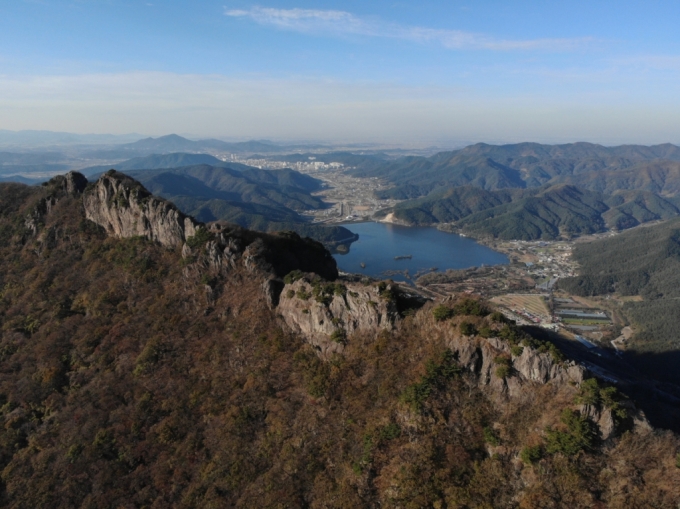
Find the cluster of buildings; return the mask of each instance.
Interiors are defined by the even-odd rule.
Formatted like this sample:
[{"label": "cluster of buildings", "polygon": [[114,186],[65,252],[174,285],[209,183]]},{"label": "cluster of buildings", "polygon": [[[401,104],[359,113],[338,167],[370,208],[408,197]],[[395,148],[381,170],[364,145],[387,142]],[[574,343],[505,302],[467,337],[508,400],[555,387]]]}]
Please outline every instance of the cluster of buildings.
[{"label": "cluster of buildings", "polygon": [[541,290],[550,290],[559,279],[574,276],[576,272],[576,265],[571,256],[572,245],[567,242],[527,241],[510,241],[507,246],[516,259],[525,263],[528,274],[537,280],[537,288]]}]

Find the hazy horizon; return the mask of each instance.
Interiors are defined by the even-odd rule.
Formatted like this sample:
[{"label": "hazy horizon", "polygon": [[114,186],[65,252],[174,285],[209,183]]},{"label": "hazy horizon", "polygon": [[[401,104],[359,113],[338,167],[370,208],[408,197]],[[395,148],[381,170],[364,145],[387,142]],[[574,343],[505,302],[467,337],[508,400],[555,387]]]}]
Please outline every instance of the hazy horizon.
[{"label": "hazy horizon", "polygon": [[108,141],[73,141],[69,144],[100,144],[105,145],[129,143],[148,138],[155,139],[175,135],[194,141],[213,139],[231,143],[247,142],[251,141],[269,143],[285,147],[300,145],[351,148],[407,150],[412,149],[430,149],[455,150],[481,143],[492,145],[509,145],[525,143],[536,143],[548,145],[564,145],[578,143],[590,143],[610,147],[625,145],[639,145],[648,146],[661,145],[669,143],[680,146],[678,142],[666,141],[643,143],[633,141],[607,142],[594,140],[576,139],[563,140],[539,139],[520,139],[516,140],[496,139],[462,140],[447,140],[443,139],[415,142],[396,142],[357,140],[319,139],[309,138],[305,139],[264,137],[245,137],[210,135],[199,135],[192,133],[134,133],[74,132],[30,129],[18,130],[0,129],[0,147],[5,150],[13,145],[29,148],[33,144],[36,148],[63,145],[68,145],[63,142],[56,142],[52,143],[48,140],[32,143],[28,141],[13,143],[3,140],[3,134],[11,133],[15,135],[44,133],[47,138],[51,135],[106,138]]},{"label": "hazy horizon", "polygon": [[614,7],[579,1],[559,6],[529,1],[465,3],[426,0],[414,5],[402,2],[272,1],[261,4],[240,0],[224,3],[211,0],[198,4],[177,0],[163,2],[109,1],[26,0],[6,6],[0,24],[0,129],[93,133],[146,133],[154,137],[173,132],[195,138],[297,140],[343,143],[375,142],[400,146],[416,146],[533,141],[556,144],[583,141],[608,145],[678,143],[680,128],[680,41],[674,23],[680,13],[680,5],[621,2]]}]

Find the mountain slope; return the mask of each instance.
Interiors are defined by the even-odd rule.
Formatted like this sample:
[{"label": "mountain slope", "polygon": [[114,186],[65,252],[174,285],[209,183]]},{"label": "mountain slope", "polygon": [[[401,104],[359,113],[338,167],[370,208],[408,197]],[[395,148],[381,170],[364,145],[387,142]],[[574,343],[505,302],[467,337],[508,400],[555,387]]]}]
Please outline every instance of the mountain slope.
[{"label": "mountain slope", "polygon": [[451,223],[453,227],[474,235],[481,235],[504,239],[532,240],[541,238],[550,239],[588,234],[604,231],[609,228],[624,229],[646,222],[680,216],[680,211],[675,204],[652,193],[641,191],[622,191],[610,196],[583,190],[574,186],[556,185],[547,187],[530,189],[510,189],[493,191],[467,186],[435,191],[425,197],[403,202],[391,209],[381,211],[377,216],[401,223],[426,225],[440,223]]},{"label": "mountain slope", "polygon": [[[512,326],[472,300],[452,301],[452,319],[436,321],[430,305],[383,329],[365,329],[334,341],[335,353],[323,358],[304,335],[294,333],[270,306],[264,288],[293,266],[307,273],[313,260],[331,258],[319,246],[288,235],[272,236],[218,226],[185,238],[185,246],[167,247],[137,235],[137,224],[122,238],[108,237],[100,225],[84,219],[92,202],[108,211],[105,217],[122,217],[152,201],[162,204],[124,176],[112,173],[80,194],[60,178],[41,188],[0,184],[0,264],[0,320],[0,423],[1,504],[6,507],[446,507],[644,507],[673,508],[680,494],[680,471],[674,464],[680,441],[674,434],[645,429],[632,404],[596,382],[582,380],[583,368],[559,360],[559,353]],[[288,312],[313,315],[342,303],[343,314],[368,293],[377,301],[361,302],[364,311],[395,304],[392,287],[324,281],[314,274],[293,273],[282,295]],[[490,330],[488,337],[460,333],[463,323]],[[174,231],[169,204],[153,229],[164,226]],[[298,264],[274,267],[270,263],[282,263],[288,253]],[[25,228],[26,216],[35,218],[35,230]],[[610,426],[604,443],[600,422]],[[511,354],[511,341],[522,353]]]},{"label": "mountain slope", "polygon": [[183,167],[204,164],[219,167],[227,167],[237,170],[248,168],[246,166],[236,163],[226,163],[215,157],[208,154],[196,154],[180,152],[165,154],[154,154],[147,156],[134,158],[110,165],[96,166],[85,168],[79,171],[87,176],[97,175],[113,168],[119,171],[147,170]]},{"label": "mountain slope", "polygon": [[636,363],[649,374],[676,382],[680,381],[677,369],[678,351],[680,347],[680,330],[677,325],[680,314],[680,219],[673,219],[659,225],[638,228],[610,238],[576,246],[573,255],[580,265],[579,276],[559,281],[559,287],[573,294],[587,296],[605,295],[615,292],[624,296],[638,295],[644,298],[642,302],[627,302],[622,311],[634,326],[635,334],[628,346],[629,350],[638,353]]},{"label": "mountain slope", "polygon": [[667,298],[671,299],[680,298],[680,219],[676,218],[659,225],[635,229],[609,239],[578,245],[572,254],[581,266],[580,275],[560,283],[560,285],[575,293],[586,295],[596,295],[615,291],[625,295],[643,295],[646,299]]},{"label": "mountain slope", "polygon": [[464,230],[484,235],[490,235],[496,238],[531,240],[540,238],[553,239],[563,236],[569,237],[578,235],[594,233],[605,229],[605,224],[601,214],[609,208],[601,201],[601,196],[569,186],[556,186],[503,205],[467,216],[456,224]]},{"label": "mountain slope", "polygon": [[321,200],[311,195],[309,189],[315,189],[319,182],[304,175],[293,176],[291,170],[258,170],[236,171],[229,168],[221,168],[205,165],[184,168],[150,171],[131,171],[127,173],[140,181],[152,191],[167,197],[187,194],[196,198],[221,198],[227,200],[240,201],[270,206],[281,206],[296,210],[320,209],[325,206]]},{"label": "mountain slope", "polygon": [[570,175],[556,177],[550,181],[572,184],[603,193],[612,193],[619,190],[643,190],[666,196],[677,196],[680,192],[680,163],[675,161],[652,161],[633,165],[623,170],[612,170],[608,168],[603,170],[574,176]]}]

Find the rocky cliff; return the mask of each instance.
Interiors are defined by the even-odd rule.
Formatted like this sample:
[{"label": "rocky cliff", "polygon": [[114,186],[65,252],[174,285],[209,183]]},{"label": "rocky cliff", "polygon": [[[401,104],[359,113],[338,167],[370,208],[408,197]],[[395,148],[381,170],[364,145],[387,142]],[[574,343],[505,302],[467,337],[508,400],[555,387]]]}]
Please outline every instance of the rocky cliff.
[{"label": "rocky cliff", "polygon": [[143,236],[170,248],[182,246],[182,253],[187,265],[186,273],[208,271],[213,275],[233,269],[240,263],[250,272],[258,272],[265,280],[263,289],[271,306],[276,305],[283,284],[279,279],[295,269],[313,272],[326,279],[333,280],[338,276],[335,260],[321,244],[310,239],[303,239],[293,232],[266,234],[247,230],[226,222],[217,222],[205,225],[182,213],[171,203],[152,195],[137,181],[113,170],[108,172],[84,192],[83,201],[86,218],[104,228],[109,235],[122,238],[126,237]]},{"label": "rocky cliff", "polygon": [[24,218],[24,226],[34,237],[38,232],[40,226],[44,221],[45,216],[49,214],[56,204],[65,196],[77,196],[84,190],[87,184],[87,179],[81,174],[77,172],[70,172],[65,175],[56,176],[44,185],[50,189],[49,194],[39,200],[31,212]]},{"label": "rocky cliff", "polygon": [[371,284],[366,286],[360,283],[341,283],[329,284],[305,277],[286,285],[282,292],[280,302],[277,310],[291,329],[302,334],[308,341],[317,347],[325,354],[342,351],[343,344],[349,336],[357,332],[376,332],[383,329],[392,330],[399,318],[394,286]]},{"label": "rocky cliff", "polygon": [[[587,368],[573,361],[561,358],[558,352],[551,351],[548,344],[529,341],[520,346],[501,337],[504,322],[494,322],[489,311],[483,316],[458,315],[451,319],[438,321],[434,317],[430,305],[411,316],[409,326],[434,343],[445,344],[452,353],[458,366],[470,374],[476,385],[484,390],[502,407],[512,401],[521,401],[531,397],[538,386],[551,386],[554,390],[574,395],[579,391],[582,383],[593,376]],[[291,329],[299,333],[325,357],[342,353],[357,332],[377,338],[381,330],[395,330],[400,328],[402,319],[397,306],[398,287],[384,283],[365,285],[347,282],[328,284],[305,276],[284,286],[277,311]],[[601,439],[606,440],[616,435],[623,418],[615,417],[613,409],[599,404],[578,405],[577,410],[598,425]],[[643,414],[627,400],[622,405],[628,414],[626,426],[648,429],[648,424]],[[461,332],[463,322],[472,322],[475,332],[468,335]],[[487,329],[484,336],[477,333],[478,327]]]},{"label": "rocky cliff", "polygon": [[133,179],[112,169],[102,176],[91,188],[86,190],[83,200],[86,218],[103,227],[109,235],[121,237],[143,236],[158,242],[167,247],[181,246],[187,238],[195,235],[198,224],[193,218],[186,216],[170,202],[151,195],[143,186]]}]

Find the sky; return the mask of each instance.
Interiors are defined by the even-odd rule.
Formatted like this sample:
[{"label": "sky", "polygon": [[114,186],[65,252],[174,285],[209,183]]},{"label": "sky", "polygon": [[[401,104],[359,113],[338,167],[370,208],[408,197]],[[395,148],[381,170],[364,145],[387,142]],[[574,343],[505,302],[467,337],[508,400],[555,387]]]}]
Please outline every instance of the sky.
[{"label": "sky", "polygon": [[373,142],[409,146],[451,146],[480,141],[495,143],[533,141],[552,143],[587,141],[609,144],[680,142],[680,1],[524,0],[312,1],[176,0],[0,0],[0,130],[41,129],[82,133],[184,134],[190,136],[284,141]]}]

